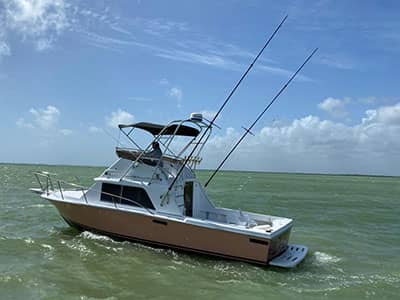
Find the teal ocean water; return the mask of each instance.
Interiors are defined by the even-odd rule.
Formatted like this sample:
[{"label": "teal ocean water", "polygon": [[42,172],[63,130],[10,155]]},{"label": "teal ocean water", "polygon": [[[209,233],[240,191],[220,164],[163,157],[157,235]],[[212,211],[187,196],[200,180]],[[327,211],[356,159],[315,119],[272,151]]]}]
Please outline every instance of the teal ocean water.
[{"label": "teal ocean water", "polygon": [[[400,299],[400,178],[385,177],[313,175],[236,172],[222,172],[209,187],[208,191],[217,205],[251,211],[294,218],[295,224],[290,242],[308,245],[310,252],[305,261],[294,270],[260,267],[245,263],[200,256],[126,242],[116,242],[108,237],[70,229],[50,204],[29,192],[28,188],[36,186],[32,172],[44,170],[57,173],[60,178],[90,186],[93,178],[101,172],[103,168],[58,166],[22,165],[0,164],[0,299],[224,299]],[[209,173],[200,170],[197,176],[204,181]]]}]

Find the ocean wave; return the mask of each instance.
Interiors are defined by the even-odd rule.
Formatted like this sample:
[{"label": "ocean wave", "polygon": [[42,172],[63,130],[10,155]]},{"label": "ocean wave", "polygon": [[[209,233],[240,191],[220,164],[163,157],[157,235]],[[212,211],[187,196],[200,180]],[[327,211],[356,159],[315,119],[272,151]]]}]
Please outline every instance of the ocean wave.
[{"label": "ocean wave", "polygon": [[46,244],[41,244],[41,248],[42,247],[49,250],[53,250],[55,248],[53,246]]},{"label": "ocean wave", "polygon": [[84,244],[80,238],[88,239],[97,241],[101,240],[102,241],[106,239],[105,238],[109,239],[107,238],[109,237],[105,237],[98,235],[86,231],[84,232],[83,232],[75,238],[71,240],[65,240],[61,239],[60,244],[64,245],[70,249],[78,251],[82,257],[83,256],[96,255],[93,251]]},{"label": "ocean wave", "polygon": [[96,241],[100,241],[115,242],[114,240],[107,236],[93,233],[88,231],[83,231],[79,236],[85,239],[95,240]]},{"label": "ocean wave", "polygon": [[48,259],[49,260],[53,260],[54,258],[54,247],[48,244],[40,244],[41,247],[45,249],[43,253],[44,258]]},{"label": "ocean wave", "polygon": [[116,253],[124,250],[123,249],[122,247],[113,247],[105,245],[100,243],[96,243],[96,245],[102,248]]},{"label": "ocean wave", "polygon": [[6,283],[11,281],[15,281],[21,283],[23,281],[22,278],[18,275],[0,275],[0,282]]},{"label": "ocean wave", "polygon": [[[84,295],[79,298],[82,300],[90,300],[95,299],[99,299],[101,298],[95,298],[89,297]],[[118,298],[114,296],[111,296],[106,298],[102,298],[101,299],[106,300],[113,300],[118,299]]]},{"label": "ocean wave", "polygon": [[24,239],[24,242],[28,244],[33,244],[35,241],[31,238],[26,238],[28,239]]},{"label": "ocean wave", "polygon": [[[330,292],[346,289],[364,289],[365,295],[366,297],[371,296],[377,291],[378,291],[383,284],[388,285],[393,287],[397,287],[400,281],[400,275],[396,273],[390,273],[386,274],[369,274],[371,275],[363,274],[330,274],[323,276],[315,274],[310,274],[305,277],[309,280],[312,279],[314,283],[310,284],[304,282],[300,282],[296,285],[287,285],[287,288],[298,293],[302,293],[319,294],[324,293],[326,294]],[[302,279],[304,279],[304,274],[302,274]]]},{"label": "ocean wave", "polygon": [[50,204],[31,204],[33,205],[29,205],[18,207],[21,209],[36,208],[52,207],[52,205]]},{"label": "ocean wave", "polygon": [[230,279],[226,280],[216,280],[217,283],[222,284],[232,284],[241,283],[241,281],[234,279]]},{"label": "ocean wave", "polygon": [[247,271],[250,269],[248,269],[242,264],[238,262],[220,261],[218,261],[218,262],[214,264],[213,269],[217,274],[219,273],[220,275],[226,277],[227,275],[229,279],[225,279],[228,280],[239,280],[241,281],[249,279],[252,275]]},{"label": "ocean wave", "polygon": [[96,254],[90,249],[80,242],[78,241],[71,241],[63,243],[64,244],[69,248],[73,250],[75,250],[79,252],[81,256],[85,256],[94,255]]},{"label": "ocean wave", "polygon": [[49,204],[35,204],[27,206],[28,207],[41,208],[46,207],[50,207],[53,205]]}]

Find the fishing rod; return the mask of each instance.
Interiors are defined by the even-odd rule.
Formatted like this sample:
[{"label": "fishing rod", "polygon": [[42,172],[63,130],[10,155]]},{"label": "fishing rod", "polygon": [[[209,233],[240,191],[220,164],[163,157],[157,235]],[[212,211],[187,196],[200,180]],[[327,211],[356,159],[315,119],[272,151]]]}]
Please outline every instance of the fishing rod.
[{"label": "fishing rod", "polygon": [[293,80],[301,70],[308,62],[315,53],[317,52],[318,48],[317,48],[313,50],[313,51],[306,59],[300,67],[293,74],[290,78],[282,87],[279,91],[272,99],[268,105],[265,108],[258,116],[248,129],[243,127],[245,131],[238,141],[237,142],[228,153],[207,181],[204,186],[206,187],[223,165],[225,162],[238,146],[247,135],[249,133],[253,134],[251,132],[252,129],[255,125],[262,117],[265,113],[272,105],[278,98]]},{"label": "fishing rod", "polygon": [[282,20],[268,39],[262,48],[247,69],[243,74],[239,80],[229,94],[217,112],[209,123],[206,129],[199,140],[193,148],[190,153],[185,160],[174,179],[168,188],[168,190],[164,197],[164,199],[172,188],[175,183],[186,165],[195,152],[198,146],[204,138],[209,130],[211,129],[215,121],[230,99],[247,75],[266,48],[279,30],[288,17],[287,14]]}]

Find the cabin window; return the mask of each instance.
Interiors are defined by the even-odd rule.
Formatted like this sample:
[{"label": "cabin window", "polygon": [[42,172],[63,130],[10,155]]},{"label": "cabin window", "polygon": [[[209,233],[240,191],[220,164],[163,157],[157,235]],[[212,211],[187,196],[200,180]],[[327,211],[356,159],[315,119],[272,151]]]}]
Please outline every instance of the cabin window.
[{"label": "cabin window", "polygon": [[136,187],[128,186],[124,186],[106,183],[103,183],[102,186],[101,201],[121,204],[133,206],[144,207],[150,209],[155,209],[147,193],[144,189]]},{"label": "cabin window", "polygon": [[120,185],[109,184],[107,183],[103,183],[102,186],[101,201],[109,202],[114,203],[120,203],[121,187]]},{"label": "cabin window", "polygon": [[[136,206],[140,206],[140,205],[146,208],[153,209],[155,209],[148,195],[144,189],[136,187],[128,186],[123,186],[122,197],[126,199],[121,199],[121,204]],[[126,200],[129,199],[133,201]]]}]

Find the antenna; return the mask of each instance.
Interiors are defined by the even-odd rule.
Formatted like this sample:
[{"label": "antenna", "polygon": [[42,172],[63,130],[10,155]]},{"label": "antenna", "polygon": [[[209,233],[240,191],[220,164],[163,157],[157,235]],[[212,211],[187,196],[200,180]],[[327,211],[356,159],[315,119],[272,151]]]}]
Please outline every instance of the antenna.
[{"label": "antenna", "polygon": [[239,80],[229,94],[217,112],[212,119],[196,145],[193,148],[190,153],[186,158],[184,162],[177,173],[174,179],[168,188],[168,190],[165,194],[163,200],[167,195],[169,191],[170,191],[185,167],[188,162],[195,152],[198,146],[204,138],[209,130],[211,129],[215,121],[228,102],[239,86],[245,78],[265,49],[269,44],[276,34],[288,17],[287,14],[282,20],[268,39],[262,48],[247,69],[243,74]]},{"label": "antenna", "polygon": [[279,91],[273,98],[265,108],[257,117],[254,122],[253,122],[249,128],[243,128],[246,130],[237,142],[228,153],[210,177],[205,184],[205,188],[206,187],[223,165],[225,162],[238,146],[247,135],[249,133],[251,133],[251,130],[255,125],[262,117],[266,111],[267,111],[283,92],[293,80],[301,70],[307,63],[316,52],[318,49],[317,47],[306,59],[303,63],[283,86]]}]

